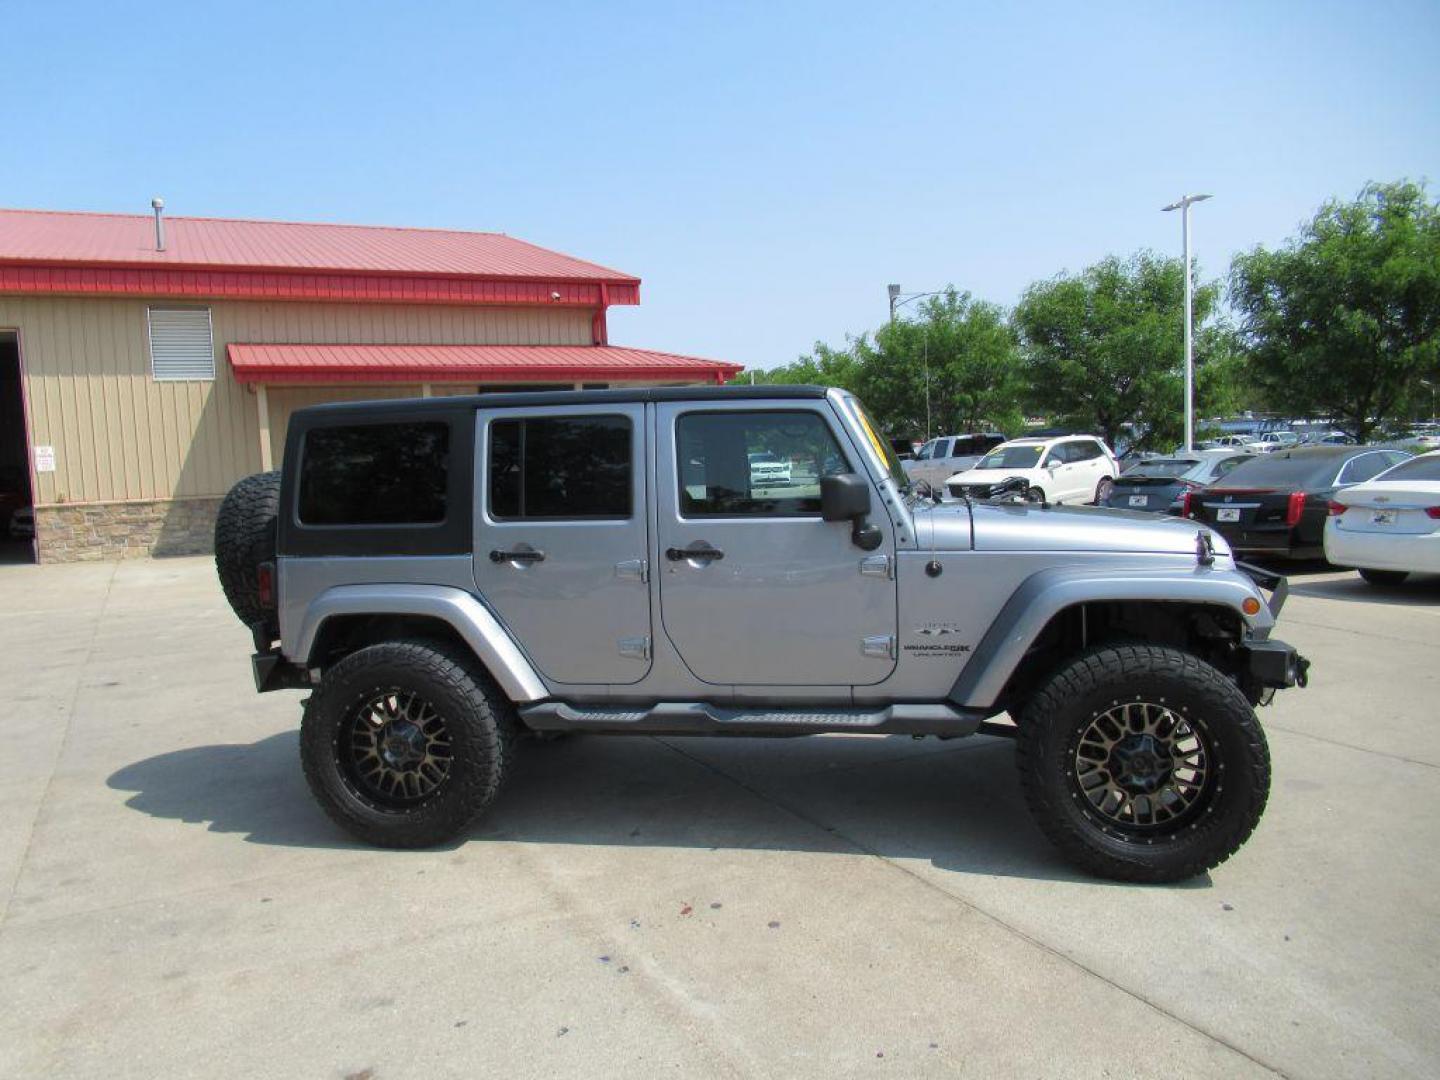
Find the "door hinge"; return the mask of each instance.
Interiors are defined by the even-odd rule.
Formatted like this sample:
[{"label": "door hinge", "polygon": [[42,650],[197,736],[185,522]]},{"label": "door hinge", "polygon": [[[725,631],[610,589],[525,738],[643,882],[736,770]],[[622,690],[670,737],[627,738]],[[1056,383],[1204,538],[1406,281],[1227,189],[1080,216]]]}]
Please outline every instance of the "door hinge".
[{"label": "door hinge", "polygon": [[634,580],[644,583],[649,581],[649,567],[648,560],[642,559],[634,559],[618,562],[615,567],[616,577],[627,580]]},{"label": "door hinge", "polygon": [[879,636],[869,636],[862,638],[861,647],[861,652],[863,656],[889,658],[893,660],[896,656],[896,637],[892,635],[881,635]]},{"label": "door hinge", "polygon": [[859,561],[859,571],[861,575],[888,578],[892,578],[892,562],[889,555],[885,554],[867,556]]},{"label": "door hinge", "polygon": [[621,657],[649,660],[651,655],[651,642],[648,636],[624,638],[618,639],[618,647]]}]

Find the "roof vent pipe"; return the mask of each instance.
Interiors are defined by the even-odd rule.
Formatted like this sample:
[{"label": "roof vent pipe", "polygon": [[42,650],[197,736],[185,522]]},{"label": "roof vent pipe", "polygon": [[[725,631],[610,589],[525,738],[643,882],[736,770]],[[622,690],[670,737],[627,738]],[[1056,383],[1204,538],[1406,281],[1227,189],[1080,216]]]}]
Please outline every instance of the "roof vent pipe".
[{"label": "roof vent pipe", "polygon": [[151,204],[155,218],[155,250],[160,251],[165,251],[165,240],[163,218],[164,200],[158,196],[151,200]]}]

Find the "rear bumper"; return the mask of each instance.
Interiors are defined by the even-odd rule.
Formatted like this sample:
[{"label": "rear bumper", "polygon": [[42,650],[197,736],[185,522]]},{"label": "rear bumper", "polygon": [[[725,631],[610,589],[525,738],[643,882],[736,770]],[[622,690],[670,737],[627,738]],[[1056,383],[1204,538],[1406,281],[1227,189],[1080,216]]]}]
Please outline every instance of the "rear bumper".
[{"label": "rear bumper", "polygon": [[284,689],[309,689],[314,685],[305,669],[288,661],[276,647],[252,654],[252,670],[257,692],[262,693]]},{"label": "rear bumper", "polygon": [[1440,573],[1440,532],[1401,534],[1385,534],[1341,530],[1332,526],[1327,528],[1324,540],[1326,559],[1339,566],[1394,571]]}]

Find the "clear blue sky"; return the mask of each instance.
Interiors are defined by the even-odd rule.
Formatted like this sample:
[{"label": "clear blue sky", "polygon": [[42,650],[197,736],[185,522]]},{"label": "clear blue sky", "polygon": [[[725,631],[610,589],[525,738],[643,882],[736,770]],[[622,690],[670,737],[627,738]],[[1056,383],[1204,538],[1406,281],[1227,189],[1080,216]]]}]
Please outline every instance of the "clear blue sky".
[{"label": "clear blue sky", "polygon": [[1158,208],[1188,190],[1216,193],[1196,214],[1197,255],[1206,276],[1222,273],[1234,251],[1281,241],[1328,196],[1351,196],[1369,179],[1440,179],[1440,4],[1423,3],[955,5],[747,4],[232,4],[0,4],[6,45],[0,111],[0,206],[146,212],[151,195],[163,194],[172,213],[500,230],[642,276],[643,306],[612,311],[611,341],[771,366],[883,321],[887,281],[918,291],[950,283],[1009,305],[1029,282],[1142,246],[1179,253],[1179,221]]}]

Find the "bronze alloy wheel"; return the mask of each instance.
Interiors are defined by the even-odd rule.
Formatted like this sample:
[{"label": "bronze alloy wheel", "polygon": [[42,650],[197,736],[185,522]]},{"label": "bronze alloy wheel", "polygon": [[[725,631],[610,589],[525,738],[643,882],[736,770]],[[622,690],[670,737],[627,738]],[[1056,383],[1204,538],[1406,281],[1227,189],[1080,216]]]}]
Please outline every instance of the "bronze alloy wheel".
[{"label": "bronze alloy wheel", "polygon": [[403,813],[426,801],[442,787],[450,774],[453,757],[451,737],[445,721],[431,704],[414,692],[391,689],[363,698],[337,733],[336,754],[346,784],[357,797],[377,809]]},{"label": "bronze alloy wheel", "polygon": [[1145,701],[1118,704],[1094,717],[1072,748],[1073,780],[1083,798],[1087,814],[1108,832],[1133,837],[1152,837],[1176,832],[1202,813],[1215,788],[1214,751],[1202,727],[1164,705]]}]

